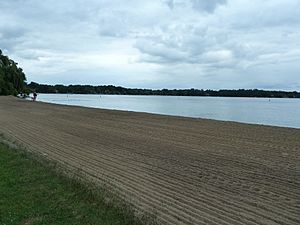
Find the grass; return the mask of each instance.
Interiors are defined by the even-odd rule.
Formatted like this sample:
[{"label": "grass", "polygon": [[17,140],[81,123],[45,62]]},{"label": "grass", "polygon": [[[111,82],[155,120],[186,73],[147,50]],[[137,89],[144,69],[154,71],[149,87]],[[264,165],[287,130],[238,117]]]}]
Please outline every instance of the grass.
[{"label": "grass", "polygon": [[104,191],[92,189],[80,181],[61,174],[51,165],[40,161],[24,152],[25,150],[13,149],[0,142],[0,224],[3,225],[63,225],[99,225],[137,225],[142,224],[142,220],[135,217],[133,212],[128,206],[112,201],[107,201],[107,196]]}]

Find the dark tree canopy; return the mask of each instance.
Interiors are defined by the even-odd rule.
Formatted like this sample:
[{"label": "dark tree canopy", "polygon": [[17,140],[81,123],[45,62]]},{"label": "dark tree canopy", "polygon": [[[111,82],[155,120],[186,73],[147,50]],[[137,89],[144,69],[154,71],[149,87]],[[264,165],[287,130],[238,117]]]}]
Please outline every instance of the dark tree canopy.
[{"label": "dark tree canopy", "polygon": [[273,91],[268,91],[255,89],[223,90],[212,90],[184,89],[172,89],[174,90],[165,89],[157,90],[147,89],[127,88],[110,85],[104,86],[78,85],[52,85],[40,84],[32,82],[27,86],[32,90],[34,90],[40,93],[58,93],[81,94],[104,94],[127,95],[158,95],[181,96],[213,96],[236,97],[256,97],[279,98],[300,98],[300,92]]},{"label": "dark tree canopy", "polygon": [[27,92],[26,89],[26,85],[25,80],[26,82],[26,77],[22,69],[23,68],[18,67],[18,64],[12,60],[7,56],[3,55],[1,49],[0,52],[0,95],[16,95],[19,93],[23,92]]}]

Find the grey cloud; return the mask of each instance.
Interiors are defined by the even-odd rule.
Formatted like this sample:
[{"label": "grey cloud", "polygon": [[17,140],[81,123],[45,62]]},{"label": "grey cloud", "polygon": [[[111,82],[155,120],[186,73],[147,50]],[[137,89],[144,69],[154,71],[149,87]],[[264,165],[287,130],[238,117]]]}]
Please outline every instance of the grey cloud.
[{"label": "grey cloud", "polygon": [[212,68],[233,66],[235,55],[234,51],[229,47],[224,44],[228,41],[226,35],[217,31],[209,31],[206,29],[200,29],[197,27],[190,25],[188,26],[177,26],[175,30],[170,30],[166,27],[165,31],[170,35],[159,35],[155,37],[152,36],[147,39],[138,40],[135,46],[143,55],[140,60],[144,62],[167,64],[197,64]]},{"label": "grey cloud", "polygon": [[244,7],[243,2],[238,2],[238,10],[234,11],[231,16],[222,17],[222,20],[226,21],[232,28],[239,30],[243,30],[243,32],[248,32],[252,30],[267,29],[274,27],[287,27],[300,25],[300,17],[298,16],[300,13],[300,0],[277,1],[279,0],[272,1],[268,0],[260,3],[260,7],[259,10],[251,4],[248,8]]},{"label": "grey cloud", "polygon": [[214,12],[214,11],[219,5],[223,5],[227,3],[227,0],[191,0],[193,7],[197,10],[209,12],[209,13]]},{"label": "grey cloud", "polygon": [[220,5],[223,5],[227,3],[227,0],[191,0],[187,1],[183,0],[162,0],[172,11],[175,7],[177,8],[188,7],[190,6],[197,11],[202,12],[206,12],[210,13],[214,12],[216,8]]},{"label": "grey cloud", "polygon": [[102,11],[100,15],[98,16],[97,23],[99,31],[100,36],[115,37],[122,37],[126,36],[131,32],[131,28],[129,22],[128,24],[127,14],[121,11]]},{"label": "grey cloud", "polygon": [[[159,34],[155,37],[152,36],[148,38],[148,43],[155,43],[142,48],[138,45],[134,46],[147,56],[140,57],[142,61],[166,63],[191,64],[197,64],[212,68],[245,68],[262,64],[266,65],[283,61],[291,61],[295,57],[285,53],[290,49],[296,48],[300,41],[296,41],[295,37],[299,37],[300,33],[292,31],[287,26],[283,29],[279,26],[272,26],[262,31],[260,26],[256,29],[251,29],[246,32],[230,26],[230,22],[234,18],[228,17],[229,23],[224,27],[224,21],[222,16],[219,21],[213,20],[213,22],[203,17],[204,23],[197,23],[180,25],[179,22],[173,30],[174,24],[169,25],[162,29],[163,34]],[[160,47],[159,57],[154,49],[156,45]],[[260,18],[255,21],[251,21],[251,26],[260,22]],[[181,57],[170,57],[170,53],[175,56],[179,54]],[[289,5],[290,12],[295,12]],[[294,23],[290,22],[289,25],[295,27]],[[294,13],[293,18],[298,18]],[[240,18],[233,17],[238,21]],[[282,18],[287,15],[281,15]],[[293,48],[290,47],[293,42]]]},{"label": "grey cloud", "polygon": [[13,26],[2,27],[4,25],[0,26],[0,47],[7,50],[12,51],[15,47],[24,42],[24,36],[25,36],[27,31],[21,27]]},{"label": "grey cloud", "polygon": [[174,0],[167,0],[166,3],[169,7],[171,9],[175,8],[174,7]]},{"label": "grey cloud", "polygon": [[22,28],[18,27],[2,27],[1,26],[0,31],[1,38],[6,39],[17,39],[23,36],[26,32],[26,30]]},{"label": "grey cloud", "polygon": [[[66,0],[62,1],[46,0],[16,0],[12,1],[0,1],[0,48],[20,62],[30,80],[58,83],[61,76],[66,83],[82,80],[112,83],[122,80],[120,85],[129,86],[137,84],[147,87],[159,86],[178,87],[184,83],[185,88],[201,82],[203,88],[217,88],[224,86],[236,85],[237,88],[250,87],[269,87],[284,84],[284,88],[300,88],[300,84],[293,81],[299,76],[300,44],[300,0],[230,0],[160,0],[146,1],[134,0],[125,2],[121,0],[110,1],[88,0]],[[82,71],[77,75],[85,78],[72,77],[73,71]],[[90,68],[95,68],[85,73]]]},{"label": "grey cloud", "polygon": [[161,43],[153,42],[148,41],[150,40],[139,40],[135,45],[136,49],[137,47],[143,55],[140,60],[145,62],[158,63],[172,63],[181,62],[185,61],[187,57],[186,53],[181,51],[178,49],[169,47]]}]

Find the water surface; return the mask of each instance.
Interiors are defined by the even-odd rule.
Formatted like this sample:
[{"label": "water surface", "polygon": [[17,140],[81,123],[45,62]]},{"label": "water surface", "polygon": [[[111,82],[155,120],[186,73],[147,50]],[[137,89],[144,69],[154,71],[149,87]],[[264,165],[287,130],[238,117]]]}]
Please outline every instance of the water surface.
[{"label": "water surface", "polygon": [[111,109],[161,114],[200,118],[204,118],[221,120],[243,122],[248,123],[269,125],[289,127],[300,128],[300,99],[259,98],[217,97],[201,97],[179,96],[142,96],[120,95],[109,95],[53,94],[38,94],[38,100],[40,101],[52,103],[90,107],[107,109]]}]

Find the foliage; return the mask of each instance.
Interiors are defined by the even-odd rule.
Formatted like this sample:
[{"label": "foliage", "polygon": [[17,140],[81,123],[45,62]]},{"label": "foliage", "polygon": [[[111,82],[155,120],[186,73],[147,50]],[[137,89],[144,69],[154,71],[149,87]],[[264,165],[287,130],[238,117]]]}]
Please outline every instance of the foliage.
[{"label": "foliage", "polygon": [[23,68],[18,67],[18,64],[12,60],[7,56],[3,55],[1,49],[0,52],[0,95],[16,95],[19,93],[23,92],[27,93],[28,91],[26,87],[25,80],[26,82],[26,77],[22,69]]},{"label": "foliage", "polygon": [[216,90],[180,89],[175,89],[171,90],[165,89],[160,90],[142,89],[134,89],[130,88],[118,87],[110,85],[106,86],[77,85],[71,85],[67,86],[61,85],[48,85],[31,82],[28,86],[31,90],[35,90],[40,93],[59,93],[82,94],[104,94],[127,95],[158,95],[181,96],[213,96],[236,97],[256,97],[279,98],[300,98],[300,92],[273,91],[269,91],[254,89],[244,90],[246,89],[232,90],[222,90],[214,91]]}]

